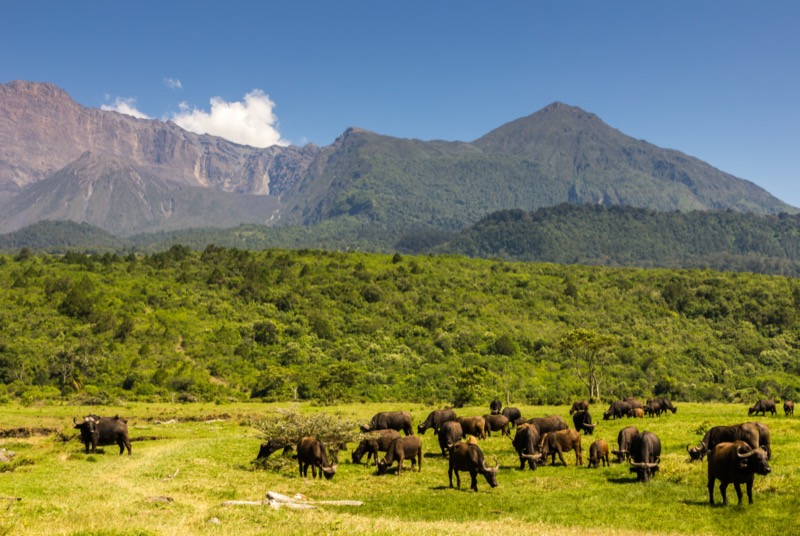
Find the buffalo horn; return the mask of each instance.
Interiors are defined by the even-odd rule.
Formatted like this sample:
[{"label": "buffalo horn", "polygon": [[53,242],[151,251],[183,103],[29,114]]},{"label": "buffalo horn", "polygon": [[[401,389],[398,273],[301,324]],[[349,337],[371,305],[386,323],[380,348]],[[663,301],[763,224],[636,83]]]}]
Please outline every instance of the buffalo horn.
[{"label": "buffalo horn", "polygon": [[756,449],[750,451],[745,454],[742,454],[741,449],[741,447],[738,447],[736,451],[737,457],[742,458],[747,458],[756,454]]},{"label": "buffalo horn", "polygon": [[691,448],[690,450],[690,444],[689,446],[688,443],[686,448],[687,452],[691,454],[692,452]]},{"label": "buffalo horn", "polygon": [[73,419],[73,423],[77,425],[78,423],[77,424],[77,419],[74,415]]}]

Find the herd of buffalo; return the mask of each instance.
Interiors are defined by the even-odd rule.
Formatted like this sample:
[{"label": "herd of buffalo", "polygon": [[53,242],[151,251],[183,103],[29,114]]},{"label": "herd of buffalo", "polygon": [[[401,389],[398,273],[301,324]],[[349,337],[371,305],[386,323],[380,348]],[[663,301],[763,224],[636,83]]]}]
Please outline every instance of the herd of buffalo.
[{"label": "herd of buffalo", "polygon": [[[458,417],[453,409],[434,410],[416,429],[421,436],[430,428],[437,436],[442,456],[448,458],[450,488],[456,475],[456,486],[460,488],[460,472],[470,473],[471,489],[477,491],[477,476],[482,474],[491,487],[497,486],[498,463],[489,465],[477,441],[497,432],[509,437],[519,458],[519,470],[535,470],[538,465],[555,464],[556,457],[566,466],[564,452],[575,451],[577,465],[583,465],[580,432],[591,436],[597,423],[592,423],[588,401],[575,402],[569,410],[575,428],[571,430],[561,416],[553,416],[525,419],[517,408],[505,407],[496,399],[490,403],[490,413],[482,416]],[[708,459],[708,488],[710,504],[714,505],[714,484],[719,479],[723,504],[727,504],[726,488],[733,483],[740,505],[742,501],[741,484],[745,484],[749,502],[753,503],[752,488],[755,474],[770,474],[771,443],[769,428],[758,421],[728,426],[716,426],[709,429],[698,446],[686,448],[691,460]],[[360,463],[365,455],[368,464],[373,459],[379,474],[385,474],[396,462],[398,475],[402,474],[404,459],[410,459],[412,468],[422,469],[422,440],[414,432],[411,414],[404,411],[379,412],[361,430],[363,437],[352,452],[352,463]],[[615,455],[618,463],[628,462],[639,480],[646,482],[659,470],[661,443],[657,435],[630,425],[619,430],[616,449],[611,449],[603,438],[592,442],[589,448],[588,467],[595,468],[609,465],[609,454]],[[98,445],[119,445],[120,454],[132,452],[126,421],[119,417],[88,415],[81,421],[73,420],[87,451],[95,452]],[[338,466],[329,459],[324,443],[313,437],[304,437],[296,445],[276,444],[270,441],[261,445],[258,458],[265,458],[277,450],[295,448],[301,476],[306,477],[310,465],[313,477],[333,478]],[[604,420],[628,417],[658,416],[667,411],[674,413],[678,410],[667,398],[650,399],[644,404],[632,397],[611,403],[603,415]],[[748,415],[776,414],[775,401],[761,400],[748,409]],[[783,404],[786,416],[793,415],[794,403],[787,400]]]}]

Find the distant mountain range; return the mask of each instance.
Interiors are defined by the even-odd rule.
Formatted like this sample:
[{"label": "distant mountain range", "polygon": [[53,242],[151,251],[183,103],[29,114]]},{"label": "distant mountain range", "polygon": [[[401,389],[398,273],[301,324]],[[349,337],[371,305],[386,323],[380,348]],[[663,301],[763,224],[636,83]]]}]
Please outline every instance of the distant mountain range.
[{"label": "distant mountain range", "polygon": [[425,141],[393,138],[351,127],[330,146],[252,148],[215,137],[190,133],[170,122],[137,119],[123,114],[82,107],[59,88],[49,84],[16,81],[0,85],[0,232],[7,233],[44,220],[68,220],[88,223],[119,236],[197,228],[228,228],[247,223],[276,227],[326,225],[328,229],[351,229],[363,225],[390,230],[393,240],[405,233],[451,233],[469,226],[493,212],[512,209],[530,211],[562,203],[638,207],[659,211],[728,210],[758,214],[795,213],[799,212],[752,183],[727,174],[695,158],[624,135],[589,112],[557,102],[529,116],[508,123],[472,142]]}]

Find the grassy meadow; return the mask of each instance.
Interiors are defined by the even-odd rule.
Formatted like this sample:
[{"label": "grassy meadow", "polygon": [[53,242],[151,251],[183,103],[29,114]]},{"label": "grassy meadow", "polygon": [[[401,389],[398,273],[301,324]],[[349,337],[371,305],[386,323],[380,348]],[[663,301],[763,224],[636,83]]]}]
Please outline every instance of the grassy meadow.
[{"label": "grassy meadow", "polygon": [[[448,487],[447,465],[430,430],[424,436],[423,471],[377,476],[374,468],[350,463],[350,451],[340,453],[338,471],[333,481],[300,478],[296,461],[275,453],[265,470],[252,466],[261,440],[250,422],[282,408],[328,413],[365,423],[377,411],[401,409],[412,411],[415,429],[433,408],[418,404],[358,404],[329,407],[282,404],[135,404],[119,407],[33,406],[3,405],[0,409],[0,428],[3,432],[20,427],[45,429],[29,437],[0,437],[0,447],[17,452],[12,462],[0,465],[0,534],[80,534],[84,535],[239,534],[589,534],[606,535],[661,534],[789,534],[797,530],[796,513],[800,508],[800,417],[758,417],[771,428],[773,448],[772,475],[755,477],[754,504],[737,507],[734,487],[728,488],[729,507],[708,507],[705,463],[689,462],[685,446],[697,443],[708,426],[749,421],[745,405],[677,403],[679,413],[653,418],[600,421],[593,436],[582,436],[584,460],[593,439],[603,438],[615,446],[617,432],[629,423],[657,433],[663,446],[661,470],[649,484],[638,483],[626,464],[597,469],[575,466],[574,452],[566,455],[569,466],[547,466],[521,472],[510,440],[496,433],[479,444],[491,461],[494,455],[500,461],[499,486],[493,489],[479,476],[478,493],[469,491],[469,475],[462,474],[461,492]],[[90,413],[127,417],[133,445],[133,456],[118,456],[115,444],[95,455],[85,453],[72,428],[72,417]],[[290,495],[300,493],[317,500],[350,499],[364,501],[363,506],[322,506],[317,510],[297,511],[250,505],[224,506],[227,500],[259,501],[268,490]],[[569,421],[568,406],[519,406],[525,417],[559,414]],[[488,414],[488,406],[458,409],[459,416]],[[606,407],[592,406],[591,411],[596,421]]]}]

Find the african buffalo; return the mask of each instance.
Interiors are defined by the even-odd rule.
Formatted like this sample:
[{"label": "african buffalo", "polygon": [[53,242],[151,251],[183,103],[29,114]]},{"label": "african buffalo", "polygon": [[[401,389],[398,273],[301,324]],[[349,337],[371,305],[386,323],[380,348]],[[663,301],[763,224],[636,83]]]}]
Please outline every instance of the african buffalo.
[{"label": "african buffalo", "polygon": [[671,411],[674,415],[677,411],[677,408],[672,404],[670,400],[664,397],[656,397],[651,401],[658,403],[660,407],[662,412]]},{"label": "african buffalo", "polygon": [[534,425],[537,429],[540,435],[547,433],[566,429],[568,428],[567,424],[562,417],[555,415],[537,418],[532,418],[527,421],[530,424]]},{"label": "african buffalo", "polygon": [[461,485],[459,471],[465,471],[469,473],[471,478],[471,489],[477,492],[477,475],[481,474],[485,477],[488,484],[492,487],[497,487],[497,481],[498,465],[491,467],[487,466],[483,451],[476,445],[470,444],[463,442],[458,442],[450,447],[449,454],[449,467],[448,472],[451,488],[453,487],[452,476],[455,471],[457,486],[459,490]]},{"label": "african buffalo", "polygon": [[766,475],[770,473],[771,469],[767,461],[766,452],[759,448],[753,449],[746,443],[742,441],[718,443],[708,454],[708,486],[710,504],[714,505],[713,489],[715,480],[720,480],[720,491],[724,505],[727,505],[726,491],[729,484],[733,483],[738,497],[738,504],[742,505],[742,493],[740,484],[745,482],[749,503],[753,505],[752,488],[755,474]]},{"label": "african buffalo", "polygon": [[520,470],[523,470],[527,461],[530,470],[535,470],[537,462],[541,461],[541,454],[537,452],[541,436],[536,426],[528,423],[518,424],[512,443],[520,459]]},{"label": "african buffalo", "polygon": [[648,400],[645,405],[643,409],[645,414],[651,417],[656,417],[661,415],[664,410],[661,406],[660,402],[653,400]]},{"label": "african buffalo", "polygon": [[610,404],[609,408],[603,415],[604,420],[608,420],[612,417],[615,419],[620,418],[624,416],[626,417],[630,415],[632,409],[630,403],[625,401],[615,401]]},{"label": "african buffalo", "polygon": [[589,403],[585,400],[580,400],[582,401],[577,401],[573,403],[570,410],[569,409],[569,414],[572,415],[576,412],[583,411],[587,411],[589,407]]},{"label": "african buffalo", "polygon": [[590,445],[589,452],[589,457],[588,468],[598,468],[601,462],[605,466],[609,466],[609,447],[606,441],[601,439],[595,441]]},{"label": "african buffalo", "polygon": [[406,435],[413,435],[412,420],[410,413],[403,411],[396,411],[392,412],[380,412],[373,416],[368,425],[361,425],[361,431],[365,433],[375,430],[392,429],[399,431],[403,431]]},{"label": "african buffalo", "polygon": [[111,417],[101,417],[97,415],[87,415],[80,424],[75,417],[73,418],[74,428],[80,430],[80,437],[85,446],[85,452],[88,453],[91,445],[91,452],[96,453],[97,446],[101,446],[117,444],[120,450],[119,454],[122,455],[127,447],[128,455],[131,455],[131,443],[128,432],[127,421],[119,416]]},{"label": "african buffalo", "polygon": [[386,452],[389,446],[393,440],[400,436],[400,432],[390,429],[386,430],[378,430],[368,433],[366,437],[360,441],[358,445],[353,451],[351,455],[352,463],[356,464],[361,463],[362,456],[367,455],[367,465],[372,457],[377,464],[379,452]]},{"label": "african buffalo", "polygon": [[577,430],[566,429],[545,434],[541,439],[539,447],[543,460],[546,460],[547,456],[551,456],[551,465],[555,465],[555,456],[557,455],[564,466],[567,465],[563,455],[564,451],[574,450],[576,454],[576,465],[581,466],[583,462],[582,457],[580,435]]},{"label": "african buffalo", "polygon": [[490,414],[495,415],[497,415],[501,413],[502,406],[502,402],[498,399],[496,398],[490,402]]},{"label": "african buffalo", "polygon": [[583,430],[584,434],[589,435],[593,434],[593,431],[597,424],[591,422],[591,417],[588,410],[583,410],[576,412],[573,416],[573,423],[576,430],[580,431]]},{"label": "african buffalo", "polygon": [[297,444],[297,451],[300,475],[307,478],[308,467],[311,466],[312,470],[312,478],[317,478],[317,469],[319,469],[319,477],[321,478],[323,474],[327,480],[332,479],[335,474],[337,468],[337,464],[330,465],[325,447],[322,442],[315,437],[303,437]]},{"label": "african buffalo", "polygon": [[616,455],[618,459],[617,462],[621,463],[630,457],[630,453],[629,448],[634,437],[638,435],[638,429],[634,426],[627,426],[618,433],[617,443],[618,441],[618,450],[613,450],[612,453]]},{"label": "african buffalo", "polygon": [[295,446],[285,441],[278,441],[271,439],[266,442],[261,443],[256,460],[266,459],[278,450],[283,449],[285,455],[294,450]]},{"label": "african buffalo", "polygon": [[453,409],[445,409],[441,410],[435,410],[430,413],[425,421],[418,425],[418,433],[423,435],[428,428],[433,428],[434,434],[438,434],[439,430],[445,422],[453,421],[457,418]]},{"label": "african buffalo", "polygon": [[743,423],[746,424],[751,424],[755,426],[758,430],[759,434],[758,446],[767,452],[767,460],[771,460],[771,436],[769,428],[763,423],[754,421],[750,423]]},{"label": "african buffalo", "polygon": [[647,482],[659,469],[661,449],[661,444],[659,438],[652,432],[645,431],[635,436],[631,442],[629,449],[630,453],[629,461],[631,465],[630,471],[637,473],[637,480]]},{"label": "african buffalo", "polygon": [[783,406],[784,410],[786,416],[793,416],[794,406],[794,402],[790,400],[784,400]]},{"label": "african buffalo", "polygon": [[459,417],[455,420],[461,425],[464,436],[469,435],[473,435],[482,439],[486,439],[485,426],[485,419],[481,416],[476,416],[472,417]]},{"label": "african buffalo", "polygon": [[502,415],[485,415],[483,416],[485,423],[485,432],[486,436],[491,437],[491,431],[501,431],[501,435],[510,437],[509,424],[508,418]]},{"label": "african buffalo", "polygon": [[449,448],[464,437],[463,429],[462,429],[461,424],[456,421],[449,421],[444,423],[437,434],[439,445],[442,451],[442,455],[446,456]]},{"label": "african buffalo", "polygon": [[700,460],[718,444],[722,442],[734,442],[738,440],[742,440],[755,449],[759,447],[761,431],[755,423],[743,423],[735,425],[713,427],[707,431],[698,447],[687,447],[687,450],[692,460]]},{"label": "african buffalo", "polygon": [[403,463],[406,458],[411,460],[412,471],[416,464],[419,472],[421,472],[422,458],[422,441],[420,437],[415,436],[396,437],[391,443],[384,458],[377,462],[379,475],[386,473],[396,460],[398,464],[397,475],[401,476]]},{"label": "african buffalo", "polygon": [[776,413],[776,406],[774,400],[762,399],[757,402],[751,407],[748,410],[748,416],[752,415],[756,415],[760,412],[764,417],[768,411],[774,416]]},{"label": "african buffalo", "polygon": [[634,418],[643,418],[644,416],[644,410],[641,408],[632,408],[630,416]]},{"label": "african buffalo", "polygon": [[643,408],[643,404],[637,398],[633,397],[628,397],[623,401],[628,403],[632,409],[639,408]]},{"label": "african buffalo", "polygon": [[519,409],[515,407],[504,407],[501,413],[504,416],[508,418],[510,424],[515,425],[515,420],[522,418],[521,413]]}]

